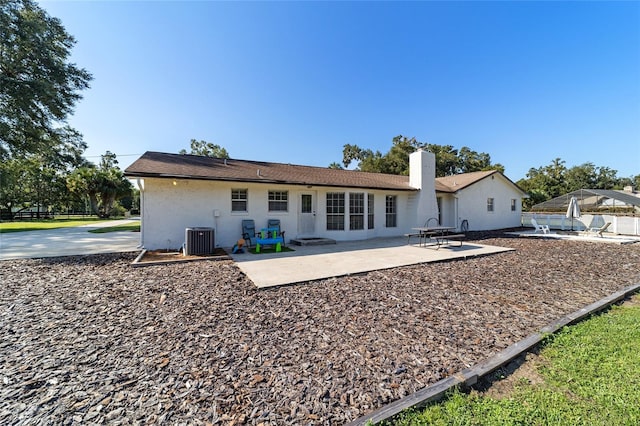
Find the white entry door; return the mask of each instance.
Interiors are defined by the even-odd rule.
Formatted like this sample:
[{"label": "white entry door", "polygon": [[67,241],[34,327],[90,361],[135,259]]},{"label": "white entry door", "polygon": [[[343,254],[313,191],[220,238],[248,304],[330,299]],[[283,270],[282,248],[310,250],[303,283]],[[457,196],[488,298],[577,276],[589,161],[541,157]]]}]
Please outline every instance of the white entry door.
[{"label": "white entry door", "polygon": [[300,237],[311,237],[315,236],[316,216],[316,201],[315,193],[311,192],[300,193],[300,199],[298,217],[298,233]]}]

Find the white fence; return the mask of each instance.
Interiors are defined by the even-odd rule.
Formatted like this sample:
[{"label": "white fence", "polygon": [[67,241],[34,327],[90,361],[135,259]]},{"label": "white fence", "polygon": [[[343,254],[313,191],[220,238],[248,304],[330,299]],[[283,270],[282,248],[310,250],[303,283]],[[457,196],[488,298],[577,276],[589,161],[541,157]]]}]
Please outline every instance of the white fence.
[{"label": "white fence", "polygon": [[636,236],[640,235],[640,217],[622,216],[618,216],[603,214],[585,214],[573,219],[568,218],[563,214],[551,214],[523,213],[521,217],[522,226],[527,227],[532,227],[530,218],[534,218],[539,225],[548,225],[552,229],[571,231],[583,231],[589,228],[600,227],[604,225],[608,222],[611,222],[611,226],[606,231],[624,235],[632,235]]}]

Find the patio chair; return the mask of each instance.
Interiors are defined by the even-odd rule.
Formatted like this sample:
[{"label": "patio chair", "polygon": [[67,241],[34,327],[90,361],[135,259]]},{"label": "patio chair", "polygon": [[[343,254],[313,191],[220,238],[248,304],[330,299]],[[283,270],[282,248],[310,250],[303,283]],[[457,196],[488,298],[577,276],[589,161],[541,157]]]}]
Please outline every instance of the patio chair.
[{"label": "patio chair", "polygon": [[247,247],[251,247],[252,243],[252,239],[256,237],[257,235],[255,227],[255,223],[253,219],[246,219],[242,221],[242,237],[245,241]]},{"label": "patio chair", "polygon": [[425,227],[437,226],[441,226],[440,225],[438,218],[432,217],[425,222]]},{"label": "patio chair", "polygon": [[276,228],[277,230],[277,235],[282,237],[282,238],[284,242],[284,237],[285,231],[281,231],[281,226],[280,219],[268,219],[267,224],[267,228]]},{"label": "patio chair", "polygon": [[602,238],[603,236],[602,234],[608,229],[611,224],[611,222],[608,222],[603,225],[604,226],[598,227],[592,227],[588,229],[588,233],[594,233],[598,235]]},{"label": "patio chair", "polygon": [[548,234],[550,233],[550,229],[548,225],[539,225],[535,219],[533,218],[531,218],[531,223],[534,227],[534,232],[536,232],[540,231],[544,234]]}]

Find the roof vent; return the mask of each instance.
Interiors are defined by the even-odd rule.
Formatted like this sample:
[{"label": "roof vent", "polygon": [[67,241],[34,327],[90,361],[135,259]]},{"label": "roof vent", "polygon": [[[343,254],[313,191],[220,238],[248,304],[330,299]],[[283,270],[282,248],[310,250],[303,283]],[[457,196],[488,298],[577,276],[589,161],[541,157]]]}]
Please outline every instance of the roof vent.
[{"label": "roof vent", "polygon": [[227,163],[227,158],[224,158],[224,164],[226,167]]},{"label": "roof vent", "polygon": [[260,170],[261,169],[257,169],[257,176],[260,177],[261,177]]}]

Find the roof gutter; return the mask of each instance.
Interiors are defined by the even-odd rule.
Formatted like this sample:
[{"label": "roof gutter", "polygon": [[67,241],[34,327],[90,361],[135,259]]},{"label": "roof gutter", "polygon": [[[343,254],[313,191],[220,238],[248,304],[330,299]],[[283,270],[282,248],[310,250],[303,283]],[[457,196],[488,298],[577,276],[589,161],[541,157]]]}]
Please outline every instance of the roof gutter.
[{"label": "roof gutter", "polygon": [[145,173],[125,172],[126,177],[147,178],[170,179],[184,179],[227,182],[260,183],[265,183],[286,185],[322,187],[327,188],[353,188],[372,189],[394,191],[399,191],[416,192],[420,190],[408,186],[405,188],[396,188],[381,186],[367,186],[340,184],[334,184],[307,182],[297,182],[269,179],[265,179],[262,175],[260,179],[225,178],[215,177],[170,174],[153,174]]}]

